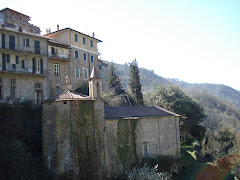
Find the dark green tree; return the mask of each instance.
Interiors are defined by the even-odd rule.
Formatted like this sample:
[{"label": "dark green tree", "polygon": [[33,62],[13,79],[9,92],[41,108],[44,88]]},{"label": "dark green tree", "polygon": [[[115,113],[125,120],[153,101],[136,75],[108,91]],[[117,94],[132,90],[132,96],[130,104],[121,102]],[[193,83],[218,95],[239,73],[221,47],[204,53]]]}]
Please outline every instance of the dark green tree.
[{"label": "dark green tree", "polygon": [[166,88],[162,88],[164,87],[160,86],[156,88],[155,92],[146,96],[146,101],[148,104],[157,105],[171,111],[181,115],[180,119],[181,137],[183,142],[187,144],[189,144],[195,140],[197,140],[201,142],[205,135],[205,128],[202,124],[205,118],[205,115],[202,108],[201,108],[199,103],[195,100],[192,99],[183,92],[179,87],[175,86],[169,86]]},{"label": "dark green tree", "polygon": [[144,105],[143,100],[143,96],[141,90],[141,86],[139,72],[138,65],[136,59],[134,60],[130,63],[130,77],[129,81],[130,91],[134,100],[136,106],[142,106]]},{"label": "dark green tree", "polygon": [[109,90],[114,92],[116,94],[114,95],[119,95],[124,93],[124,89],[123,89],[120,77],[118,71],[117,73],[117,69],[114,63],[112,62],[109,67],[108,69],[108,73],[106,78],[107,84],[107,86]]}]

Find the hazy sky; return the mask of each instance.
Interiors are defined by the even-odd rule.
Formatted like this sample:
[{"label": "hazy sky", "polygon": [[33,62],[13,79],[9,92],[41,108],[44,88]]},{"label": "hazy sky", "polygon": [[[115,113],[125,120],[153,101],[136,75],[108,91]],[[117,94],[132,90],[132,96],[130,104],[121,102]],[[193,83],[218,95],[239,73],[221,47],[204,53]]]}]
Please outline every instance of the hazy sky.
[{"label": "hazy sky", "polygon": [[15,10],[32,17],[31,23],[40,27],[44,35],[46,28],[51,28],[52,32],[56,30],[58,23],[61,28],[69,27],[90,35],[95,31],[95,37],[104,41],[99,44],[102,59],[123,64],[131,61],[136,58],[140,66],[152,70],[159,75],[168,78],[175,78],[192,83],[211,83],[224,84],[232,87],[236,89],[240,89],[240,50],[240,0],[82,0],[69,0],[65,1],[41,0],[37,1],[31,0],[0,0],[0,8],[8,7]]}]

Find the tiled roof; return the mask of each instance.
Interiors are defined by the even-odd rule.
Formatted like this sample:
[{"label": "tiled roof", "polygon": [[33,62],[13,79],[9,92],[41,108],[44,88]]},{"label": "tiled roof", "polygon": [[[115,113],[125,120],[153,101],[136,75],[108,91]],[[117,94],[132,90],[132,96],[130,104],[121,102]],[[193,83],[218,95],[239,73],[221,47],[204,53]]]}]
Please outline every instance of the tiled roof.
[{"label": "tiled roof", "polygon": [[132,107],[124,106],[122,107],[106,107],[104,108],[105,112],[105,119],[123,119],[149,117],[156,117],[173,116],[180,116],[176,114],[159,107],[155,106],[136,106]]},{"label": "tiled roof", "polygon": [[45,100],[45,102],[56,101],[71,100],[86,100],[90,99],[90,97],[82,94],[80,93],[75,92],[73,91],[67,90],[55,96],[49,98]]},{"label": "tiled roof", "polygon": [[43,35],[45,36],[56,33],[61,31],[70,30],[81,34],[88,37],[96,40],[100,42],[102,42],[102,41],[96,38],[90,36],[81,32],[75,30],[68,27],[63,29],[61,29],[50,33]]},{"label": "tiled roof", "polygon": [[5,8],[1,10],[0,11],[1,12],[8,10],[9,10],[22,15],[29,18],[30,20],[30,17],[26,15],[12,9],[8,8]]}]

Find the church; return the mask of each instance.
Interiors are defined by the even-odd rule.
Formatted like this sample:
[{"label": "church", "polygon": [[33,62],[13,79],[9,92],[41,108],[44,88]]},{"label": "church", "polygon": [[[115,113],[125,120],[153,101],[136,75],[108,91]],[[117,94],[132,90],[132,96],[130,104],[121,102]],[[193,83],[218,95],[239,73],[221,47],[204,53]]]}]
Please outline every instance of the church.
[{"label": "church", "polygon": [[47,172],[55,179],[85,179],[98,180],[111,179],[123,174],[144,158],[148,157],[163,156],[171,156],[177,158],[181,157],[179,122],[179,115],[175,114],[157,106],[121,107],[104,107],[104,103],[102,99],[102,78],[95,68],[93,67],[91,75],[89,79],[89,96],[72,91],[72,86],[70,82],[70,78],[66,77],[65,91],[55,96],[51,97],[43,102],[43,149],[44,165]]}]

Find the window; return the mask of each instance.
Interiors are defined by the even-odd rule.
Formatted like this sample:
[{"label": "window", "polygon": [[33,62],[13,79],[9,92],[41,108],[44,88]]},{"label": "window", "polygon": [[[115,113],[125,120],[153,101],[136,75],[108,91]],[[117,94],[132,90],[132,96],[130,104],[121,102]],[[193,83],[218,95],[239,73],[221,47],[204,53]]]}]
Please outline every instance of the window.
[{"label": "window", "polygon": [[15,50],[15,36],[9,35],[9,47],[11,50]]},{"label": "window", "polygon": [[92,63],[94,58],[92,54],[91,56],[91,61]]},{"label": "window", "polygon": [[60,65],[58,64],[56,64],[54,65],[55,69],[55,74],[58,75],[60,74]]},{"label": "window", "polygon": [[75,42],[78,42],[78,36],[79,35],[75,34]]},{"label": "window", "polygon": [[2,48],[5,48],[5,34],[2,34]]},{"label": "window", "polygon": [[35,52],[36,54],[40,54],[40,41],[35,40]]},{"label": "window", "polygon": [[99,66],[99,69],[103,69],[102,68],[101,64],[97,65]]},{"label": "window", "polygon": [[35,92],[35,104],[41,104],[42,100],[42,96],[43,98],[42,93],[43,95],[42,88],[42,84],[38,83],[37,82],[34,86]]},{"label": "window", "polygon": [[86,68],[83,68],[83,71],[84,79],[88,79],[88,72]]},{"label": "window", "polygon": [[143,157],[148,157],[148,143],[143,143]]},{"label": "window", "polygon": [[33,58],[32,61],[32,73],[41,74],[39,73],[43,74],[43,59],[37,59]]},{"label": "window", "polygon": [[19,56],[16,56],[16,64],[19,64]]},{"label": "window", "polygon": [[83,53],[83,58],[85,62],[87,59],[87,54],[85,53]]},{"label": "window", "polygon": [[10,96],[11,98],[15,98],[16,96],[16,79],[10,79],[10,86],[11,84],[10,91]]},{"label": "window", "polygon": [[86,39],[87,38],[83,37],[83,44],[86,44]]},{"label": "window", "polygon": [[93,42],[94,41],[90,40],[90,46],[93,47]]},{"label": "window", "polygon": [[51,47],[51,52],[52,56],[55,56],[55,48],[53,47]]},{"label": "window", "polygon": [[2,70],[6,70],[6,54],[4,53],[2,53]]},{"label": "window", "polygon": [[25,60],[22,60],[21,63],[22,69],[25,69]]},{"label": "window", "polygon": [[75,70],[75,76],[76,78],[80,78],[79,67],[76,67]]},{"label": "window", "polygon": [[36,72],[40,72],[40,61],[41,60],[37,59],[36,64]]},{"label": "window", "polygon": [[27,38],[25,39],[24,40],[24,46],[29,47],[30,46],[30,42],[28,38]]},{"label": "window", "polygon": [[55,86],[55,95],[61,93],[61,86]]},{"label": "window", "polygon": [[0,78],[0,99],[3,99],[3,87],[2,78]]},{"label": "window", "polygon": [[75,50],[75,58],[78,59],[79,58],[79,54],[77,50]]}]

